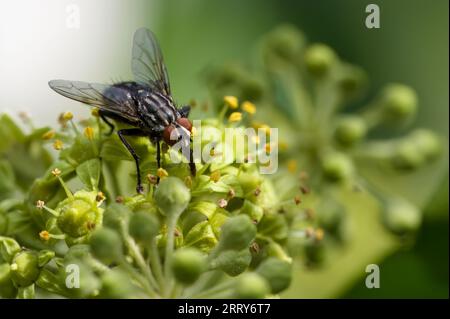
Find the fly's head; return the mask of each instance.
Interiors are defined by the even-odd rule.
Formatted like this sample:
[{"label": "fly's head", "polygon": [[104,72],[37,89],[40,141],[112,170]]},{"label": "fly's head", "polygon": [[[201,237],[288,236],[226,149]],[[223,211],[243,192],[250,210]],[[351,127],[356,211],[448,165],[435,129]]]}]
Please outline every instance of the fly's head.
[{"label": "fly's head", "polygon": [[192,124],[189,119],[184,117],[180,117],[173,123],[172,123],[165,128],[163,134],[163,139],[165,143],[172,146],[173,145],[181,140],[185,141],[188,146],[190,139],[192,131]]}]

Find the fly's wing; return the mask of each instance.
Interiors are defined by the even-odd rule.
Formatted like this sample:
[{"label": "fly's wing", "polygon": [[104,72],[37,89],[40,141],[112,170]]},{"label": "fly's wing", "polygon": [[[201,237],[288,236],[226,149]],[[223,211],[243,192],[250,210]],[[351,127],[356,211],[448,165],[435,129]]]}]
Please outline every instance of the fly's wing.
[{"label": "fly's wing", "polygon": [[155,36],[149,29],[141,28],[135,32],[133,41],[132,56],[132,60],[131,64],[133,73],[136,81],[148,85],[152,88],[170,97],[171,95],[168,73],[164,63],[162,53]]},{"label": "fly's wing", "polygon": [[136,110],[130,102],[132,99],[130,94],[126,89],[109,85],[83,82],[78,81],[56,80],[49,81],[49,86],[58,93],[68,98],[93,106],[97,107],[101,110],[104,110],[126,119],[131,122],[137,122],[139,118]]}]

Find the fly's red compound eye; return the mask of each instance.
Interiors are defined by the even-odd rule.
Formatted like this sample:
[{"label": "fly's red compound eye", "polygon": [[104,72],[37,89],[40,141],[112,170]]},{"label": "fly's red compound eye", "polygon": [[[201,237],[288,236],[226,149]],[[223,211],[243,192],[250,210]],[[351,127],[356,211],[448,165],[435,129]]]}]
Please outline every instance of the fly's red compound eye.
[{"label": "fly's red compound eye", "polygon": [[188,118],[179,118],[178,120],[177,118],[177,123],[188,130],[190,132],[192,132],[192,124]]}]

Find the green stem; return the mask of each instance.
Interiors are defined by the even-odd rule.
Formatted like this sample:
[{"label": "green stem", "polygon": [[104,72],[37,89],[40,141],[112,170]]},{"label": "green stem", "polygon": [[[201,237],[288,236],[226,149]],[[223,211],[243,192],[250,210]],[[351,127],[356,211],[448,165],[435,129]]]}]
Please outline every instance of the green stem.
[{"label": "green stem", "polygon": [[149,258],[151,266],[152,269],[155,275],[156,279],[162,289],[163,285],[164,287],[164,278],[163,274],[162,265],[159,253],[158,251],[156,238],[154,238],[151,243],[151,246],[149,250]]}]

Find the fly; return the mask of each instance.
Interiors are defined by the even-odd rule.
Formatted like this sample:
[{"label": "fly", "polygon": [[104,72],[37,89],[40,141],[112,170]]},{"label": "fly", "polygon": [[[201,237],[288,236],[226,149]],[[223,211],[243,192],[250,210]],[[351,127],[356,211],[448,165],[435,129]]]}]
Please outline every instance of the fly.
[{"label": "fly", "polygon": [[173,101],[167,69],[164,63],[162,53],[155,36],[149,29],[141,28],[134,33],[131,66],[136,81],[122,82],[109,85],[76,81],[60,80],[53,80],[49,82],[49,86],[58,93],[66,97],[94,107],[98,108],[100,117],[110,128],[110,135],[114,130],[114,126],[110,120],[115,120],[129,125],[133,128],[121,129],[117,131],[118,137],[133,157],[136,165],[137,175],[137,184],[136,189],[138,193],[143,193],[139,163],[139,157],[125,136],[138,136],[149,137],[150,141],[156,145],[156,157],[157,167],[161,168],[161,140],[170,146],[181,141],[183,147],[189,147],[189,165],[191,173],[195,177],[196,170],[191,147],[192,124],[188,118],[190,106],[177,107]]}]

